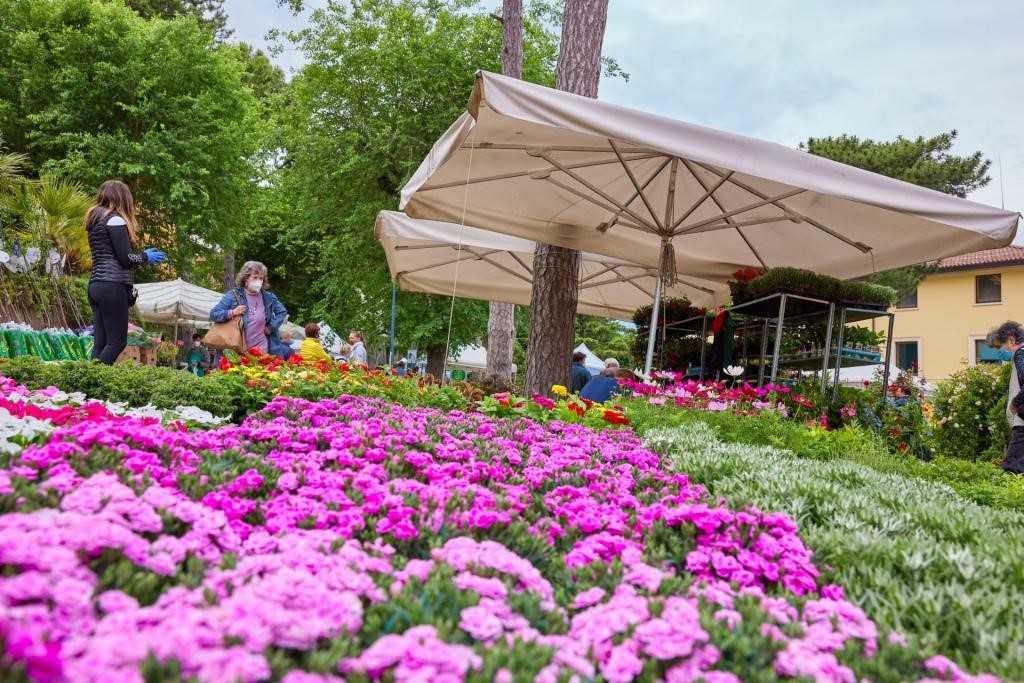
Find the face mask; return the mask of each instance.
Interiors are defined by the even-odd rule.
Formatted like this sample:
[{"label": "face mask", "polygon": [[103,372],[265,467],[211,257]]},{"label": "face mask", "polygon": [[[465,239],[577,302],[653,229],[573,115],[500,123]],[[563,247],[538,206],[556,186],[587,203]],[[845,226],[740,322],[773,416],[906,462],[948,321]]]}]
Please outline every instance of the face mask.
[{"label": "face mask", "polygon": [[263,281],[259,279],[252,279],[248,281],[247,288],[250,291],[255,293],[260,291],[263,285]]}]

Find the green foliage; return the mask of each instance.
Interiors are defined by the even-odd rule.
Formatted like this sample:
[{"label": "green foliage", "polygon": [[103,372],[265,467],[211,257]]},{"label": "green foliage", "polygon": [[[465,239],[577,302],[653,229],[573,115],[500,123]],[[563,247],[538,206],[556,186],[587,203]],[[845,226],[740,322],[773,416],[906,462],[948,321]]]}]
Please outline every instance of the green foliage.
[{"label": "green foliage", "polygon": [[896,291],[886,286],[858,281],[845,281],[800,269],[785,267],[780,267],[767,270],[734,293],[734,303],[741,303],[763,297],[778,292],[785,292],[804,295],[828,300],[886,306],[894,304],[896,300]]},{"label": "green foliage", "polygon": [[110,177],[121,177],[131,186],[140,210],[145,238],[167,247],[177,267],[191,269],[196,259],[237,229],[246,214],[247,188],[253,173],[251,161],[260,137],[254,96],[243,83],[244,65],[233,50],[216,46],[212,34],[191,15],[174,19],[144,19],[120,3],[89,0],[0,0],[5,30],[0,33],[0,127],[13,151],[26,153],[35,172],[57,173],[90,189]]},{"label": "green foliage", "polygon": [[575,325],[575,344],[584,343],[596,355],[601,358],[614,357],[622,362],[630,357],[632,342],[636,335],[634,331],[626,329],[618,322],[595,316],[583,315],[577,315]]},{"label": "green foliage", "polygon": [[227,14],[224,8],[224,0],[124,0],[127,5],[145,18],[157,17],[166,19],[191,15],[198,19],[200,23],[212,30],[217,38],[222,39],[229,37],[233,32],[227,28]]},{"label": "green foliage", "polygon": [[986,364],[964,367],[939,384],[933,397],[938,433],[938,449],[948,457],[972,460],[993,460],[1001,457],[1009,436],[1009,428],[1005,412],[1011,363],[996,365]]},{"label": "green foliage", "polygon": [[800,458],[823,462],[849,461],[881,473],[945,484],[965,498],[981,505],[1024,512],[1024,478],[1007,473],[987,462],[972,462],[947,457],[941,452],[929,461],[895,453],[890,447],[886,435],[864,426],[852,425],[832,430],[810,427],[768,411],[748,416],[727,412],[713,412],[677,409],[664,406],[653,406],[643,399],[622,400],[633,429],[642,434],[657,428],[693,425],[698,422],[713,427],[724,442],[785,449]]},{"label": "green foliage", "polygon": [[910,139],[899,136],[894,141],[876,141],[851,135],[817,138],[810,138],[799,146],[812,154],[829,158],[843,163],[942,192],[963,197],[988,184],[990,178],[987,174],[991,164],[979,150],[968,156],[953,155],[950,151],[957,136],[957,130],[927,138],[920,136]]},{"label": "green foliage", "polygon": [[782,449],[723,443],[714,428],[696,421],[683,428],[655,430],[646,434],[648,444],[669,458],[673,467],[708,487],[712,495],[725,497],[732,504],[787,512],[797,520],[803,538],[814,551],[817,565],[827,568],[826,578],[843,584],[848,596],[880,625],[907,634],[912,649],[939,650],[972,670],[990,670],[1015,681],[1024,677],[1024,624],[1018,616],[1024,592],[1024,514],[982,508],[956,496],[947,486],[879,471],[848,461],[813,462]]},{"label": "green foliage", "polygon": [[[385,258],[371,231],[377,211],[396,206],[399,189],[434,142],[463,111],[477,69],[500,70],[501,27],[480,4],[463,0],[454,2],[357,0],[351,3],[331,3],[313,12],[305,29],[288,37],[306,58],[306,66],[295,76],[281,120],[281,144],[287,159],[274,190],[280,195],[268,221],[247,235],[239,250],[242,255],[258,244],[284,301],[297,303],[296,317],[326,319],[338,329],[357,328],[371,335],[383,335],[387,329],[391,286]],[[451,340],[454,349],[474,341],[486,328],[487,308],[485,303],[430,296],[399,292],[398,347],[442,352],[452,313]],[[524,28],[524,79],[552,85],[557,52],[555,36],[528,16]]]}]

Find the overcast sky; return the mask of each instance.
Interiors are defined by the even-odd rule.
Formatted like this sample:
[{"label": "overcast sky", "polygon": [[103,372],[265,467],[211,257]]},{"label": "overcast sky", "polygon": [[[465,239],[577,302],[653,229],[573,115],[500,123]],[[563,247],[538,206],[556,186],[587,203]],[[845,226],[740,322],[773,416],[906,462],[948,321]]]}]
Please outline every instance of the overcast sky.
[{"label": "overcast sky", "polygon": [[[808,137],[849,133],[877,139],[934,134],[956,128],[960,134],[956,152],[980,150],[993,161],[992,182],[971,199],[1001,206],[999,158],[1007,208],[1024,210],[1024,17],[1024,1],[1018,0],[867,0],[860,2],[825,0],[610,0],[605,49],[631,76],[629,82],[605,79],[599,92],[602,99],[699,124],[794,146]],[[275,0],[226,0],[235,37],[262,46],[267,29],[300,27],[304,19],[276,6]],[[277,58],[286,71],[301,66],[301,54],[293,50]]]}]

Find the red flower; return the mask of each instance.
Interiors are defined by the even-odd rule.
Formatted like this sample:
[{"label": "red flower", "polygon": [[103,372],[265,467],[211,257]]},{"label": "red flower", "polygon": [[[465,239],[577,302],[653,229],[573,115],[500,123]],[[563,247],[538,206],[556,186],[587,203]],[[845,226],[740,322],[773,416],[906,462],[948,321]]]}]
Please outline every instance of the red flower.
[{"label": "red flower", "polygon": [[233,366],[227,358],[228,357],[221,355],[219,362],[219,369],[223,371],[229,370]]},{"label": "red flower", "polygon": [[626,425],[630,423],[629,419],[625,415],[613,410],[606,410],[603,414],[603,419],[611,424]]},{"label": "red flower", "polygon": [[264,355],[262,351],[257,347],[250,347],[247,352],[250,355],[255,356],[259,356]]},{"label": "red flower", "polygon": [[349,365],[345,361],[341,361],[338,363],[338,367],[339,371],[344,372],[348,372],[350,369]]},{"label": "red flower", "polygon": [[510,405],[510,394],[507,392],[500,393],[496,393],[492,395],[492,398],[498,402],[500,406],[507,407]]},{"label": "red flower", "polygon": [[573,412],[582,417],[586,411],[585,407],[575,402],[571,402],[567,404],[568,409]]},{"label": "red flower", "polygon": [[293,354],[288,358],[288,362],[293,365],[300,365],[304,362],[301,356],[297,354]]}]

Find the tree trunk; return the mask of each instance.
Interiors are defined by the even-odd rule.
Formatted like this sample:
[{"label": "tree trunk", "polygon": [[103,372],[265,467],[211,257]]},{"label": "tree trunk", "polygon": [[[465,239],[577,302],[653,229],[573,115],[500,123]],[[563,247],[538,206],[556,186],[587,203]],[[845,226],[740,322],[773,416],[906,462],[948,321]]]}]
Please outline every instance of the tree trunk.
[{"label": "tree trunk", "polygon": [[[534,277],[531,302],[531,323],[527,354],[526,394],[549,393],[553,384],[568,385],[575,317],[578,300],[578,287],[580,256],[578,251],[537,243],[534,260]],[[565,0],[560,49],[556,74],[556,88],[596,99],[600,75],[600,61],[607,14],[607,0]]]},{"label": "tree trunk", "polygon": [[427,359],[426,372],[431,375],[439,382],[444,382],[445,348],[444,344],[430,346],[426,348]]},{"label": "tree trunk", "polygon": [[235,265],[235,251],[226,249],[223,254],[223,269],[224,273],[223,282],[225,290],[235,287],[236,266]]},{"label": "tree trunk", "polygon": [[[513,374],[513,352],[515,305],[502,302],[490,302],[489,308],[486,376],[506,383],[511,382]],[[502,71],[504,75],[522,79],[523,47],[523,33],[522,0],[503,0],[502,22],[503,26],[503,44],[501,53]]]}]

